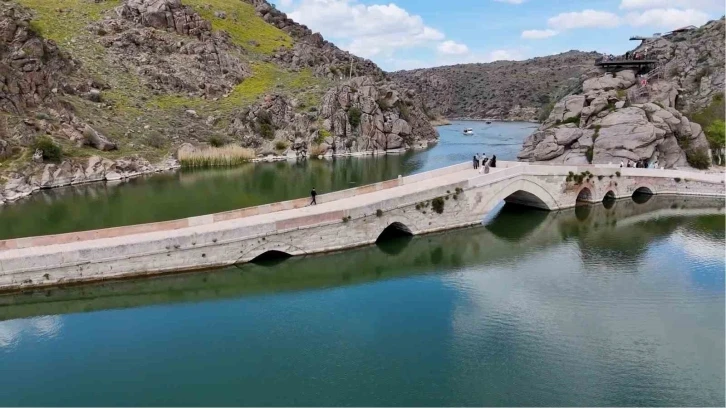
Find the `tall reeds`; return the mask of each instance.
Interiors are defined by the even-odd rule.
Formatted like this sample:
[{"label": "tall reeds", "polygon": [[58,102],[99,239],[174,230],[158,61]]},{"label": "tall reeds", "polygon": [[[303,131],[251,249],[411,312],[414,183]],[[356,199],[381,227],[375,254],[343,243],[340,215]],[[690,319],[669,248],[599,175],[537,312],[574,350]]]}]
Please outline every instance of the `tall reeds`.
[{"label": "tall reeds", "polygon": [[179,151],[178,160],[183,167],[204,167],[227,166],[235,166],[249,161],[255,158],[255,153],[253,149],[245,148],[235,145],[229,145],[221,147],[208,147],[200,149]]}]

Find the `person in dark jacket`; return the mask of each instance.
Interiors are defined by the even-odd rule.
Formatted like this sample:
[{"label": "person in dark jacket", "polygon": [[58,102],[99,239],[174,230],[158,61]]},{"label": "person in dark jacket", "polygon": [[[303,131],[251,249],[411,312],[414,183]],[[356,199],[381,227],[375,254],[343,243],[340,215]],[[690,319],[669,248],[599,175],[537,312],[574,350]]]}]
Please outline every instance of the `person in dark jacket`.
[{"label": "person in dark jacket", "polygon": [[496,159],[497,161],[496,155],[493,155],[490,161],[490,167],[494,168],[495,166],[496,168]]},{"label": "person in dark jacket", "polygon": [[476,155],[474,156],[473,157],[473,168],[476,169],[477,169],[479,165],[479,161]]},{"label": "person in dark jacket", "polygon": [[317,194],[315,189],[314,187],[311,191],[311,201],[310,205],[317,205],[316,198]]}]

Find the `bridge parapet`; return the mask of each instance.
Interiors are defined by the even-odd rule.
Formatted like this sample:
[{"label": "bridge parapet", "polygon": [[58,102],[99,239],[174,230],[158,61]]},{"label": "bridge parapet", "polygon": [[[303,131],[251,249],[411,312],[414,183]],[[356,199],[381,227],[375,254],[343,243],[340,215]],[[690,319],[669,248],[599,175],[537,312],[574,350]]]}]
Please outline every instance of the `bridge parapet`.
[{"label": "bridge parapet", "polygon": [[[579,198],[589,201],[600,201],[608,192],[618,198],[631,196],[640,187],[656,194],[724,196],[723,175],[669,170],[621,168],[614,166],[558,166],[499,161],[500,167],[492,168],[490,174],[479,174],[467,163],[433,171],[323,195],[319,206],[307,207],[308,198],[167,222],[78,233],[0,241],[0,289],[59,284],[77,281],[107,279],[229,265],[238,262],[246,262],[268,251],[277,251],[298,255],[337,250],[373,243],[385,228],[398,222],[414,235],[476,224],[502,200],[521,203],[550,210],[558,210],[575,206]],[[580,174],[586,171],[592,175],[577,182],[568,178],[570,173]]]}]

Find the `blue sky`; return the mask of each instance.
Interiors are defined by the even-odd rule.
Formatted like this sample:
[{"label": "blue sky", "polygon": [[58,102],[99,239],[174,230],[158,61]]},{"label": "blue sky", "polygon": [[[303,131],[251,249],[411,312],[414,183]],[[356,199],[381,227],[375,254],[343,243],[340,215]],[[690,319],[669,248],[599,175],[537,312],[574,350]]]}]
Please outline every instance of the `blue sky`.
[{"label": "blue sky", "polygon": [[298,22],[305,24],[342,48],[372,60],[388,71],[471,62],[487,62],[503,59],[519,60],[562,52],[574,49],[618,54],[632,48],[636,43],[627,40],[632,35],[649,35],[687,25],[700,25],[711,19],[720,18],[725,12],[724,0],[456,0],[272,0],[276,7]]}]

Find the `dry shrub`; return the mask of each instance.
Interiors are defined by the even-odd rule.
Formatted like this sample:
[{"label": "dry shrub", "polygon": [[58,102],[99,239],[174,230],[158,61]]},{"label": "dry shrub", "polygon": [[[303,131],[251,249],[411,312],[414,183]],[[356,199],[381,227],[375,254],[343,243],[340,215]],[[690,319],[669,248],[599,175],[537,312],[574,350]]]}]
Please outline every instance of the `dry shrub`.
[{"label": "dry shrub", "polygon": [[211,147],[190,151],[179,151],[179,161],[182,166],[187,167],[202,167],[225,166],[235,166],[249,161],[255,158],[255,153],[253,149],[245,148],[235,145],[229,145],[221,147]]}]

